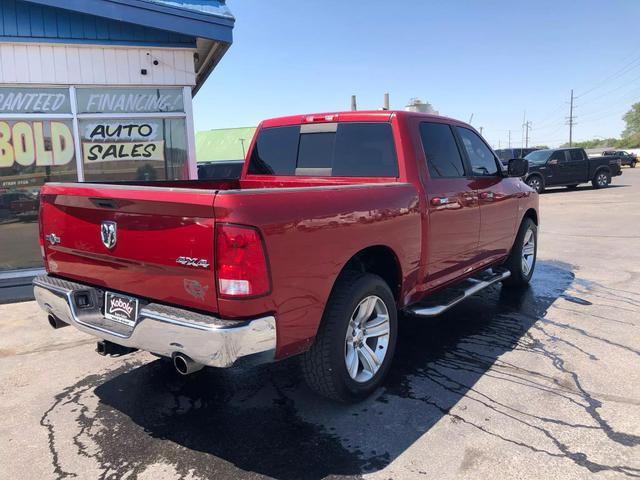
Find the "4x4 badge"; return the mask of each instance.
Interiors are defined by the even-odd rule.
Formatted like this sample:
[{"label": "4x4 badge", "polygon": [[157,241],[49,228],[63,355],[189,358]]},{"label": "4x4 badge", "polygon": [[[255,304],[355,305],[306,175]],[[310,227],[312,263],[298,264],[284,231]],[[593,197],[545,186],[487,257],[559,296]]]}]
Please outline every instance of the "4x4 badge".
[{"label": "4x4 badge", "polygon": [[107,249],[112,249],[116,246],[117,240],[117,226],[116,222],[110,221],[103,221],[101,225],[101,238],[102,242]]}]

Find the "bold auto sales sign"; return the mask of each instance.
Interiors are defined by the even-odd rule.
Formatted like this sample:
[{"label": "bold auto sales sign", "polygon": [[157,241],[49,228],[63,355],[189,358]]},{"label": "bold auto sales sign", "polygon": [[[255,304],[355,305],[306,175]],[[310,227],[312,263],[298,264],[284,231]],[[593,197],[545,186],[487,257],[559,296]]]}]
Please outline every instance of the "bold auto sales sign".
[{"label": "bold auto sales sign", "polygon": [[127,161],[164,161],[164,142],[160,133],[161,127],[159,121],[151,120],[136,121],[118,120],[112,120],[104,122],[87,124],[83,130],[83,137],[90,140],[82,142],[84,164],[102,162]]},{"label": "bold auto sales sign", "polygon": [[12,167],[16,163],[22,166],[52,166],[65,165],[71,162],[75,153],[73,137],[70,125],[66,121],[43,120],[41,121],[0,121],[0,168]]}]

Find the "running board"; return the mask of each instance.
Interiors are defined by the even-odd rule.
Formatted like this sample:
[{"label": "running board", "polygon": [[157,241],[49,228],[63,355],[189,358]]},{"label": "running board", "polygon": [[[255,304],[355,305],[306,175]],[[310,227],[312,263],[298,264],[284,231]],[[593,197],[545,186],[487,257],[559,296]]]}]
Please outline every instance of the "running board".
[{"label": "running board", "polygon": [[494,284],[510,277],[511,273],[505,270],[493,271],[489,271],[481,272],[480,276],[468,278],[459,284],[444,290],[435,294],[431,297],[420,303],[407,309],[408,313],[422,317],[433,317],[438,316],[469,297]]}]

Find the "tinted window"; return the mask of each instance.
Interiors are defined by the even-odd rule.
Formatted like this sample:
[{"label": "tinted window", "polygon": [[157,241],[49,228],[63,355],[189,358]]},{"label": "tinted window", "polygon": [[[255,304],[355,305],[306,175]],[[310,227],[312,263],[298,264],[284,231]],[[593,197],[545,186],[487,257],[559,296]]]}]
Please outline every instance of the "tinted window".
[{"label": "tinted window", "polygon": [[315,133],[301,134],[300,138],[297,165],[297,169],[304,168],[332,168],[336,134],[332,132],[330,133]]},{"label": "tinted window", "polygon": [[583,151],[577,150],[569,150],[571,162],[572,161],[583,161],[584,159],[582,152]]},{"label": "tinted window", "polygon": [[250,159],[248,173],[253,174],[278,175],[294,175],[297,161],[298,142],[300,126],[289,126],[287,127],[278,127],[262,129],[258,137]]},{"label": "tinted window", "polygon": [[255,147],[251,155],[248,173],[253,174],[280,175],[345,176],[361,177],[366,176],[377,177],[381,176],[398,177],[397,162],[391,127],[389,123],[339,123],[335,132],[321,131],[300,134],[300,126],[267,128],[260,131]]},{"label": "tinted window", "polygon": [[398,177],[397,161],[393,139],[391,125],[387,123],[343,123],[338,125],[336,136],[335,156],[333,164],[333,176],[352,176],[356,177],[367,176],[375,177],[379,176]]},{"label": "tinted window", "polygon": [[420,133],[430,175],[432,178],[449,177],[462,177],[465,173],[462,159],[453,134],[449,125],[438,123],[425,122],[420,124]]},{"label": "tinted window", "polygon": [[560,163],[563,163],[567,161],[566,158],[565,151],[563,150],[559,150],[553,152],[550,157],[549,160],[556,160]]},{"label": "tinted window", "polygon": [[457,127],[459,133],[463,144],[469,158],[472,170],[473,176],[486,176],[497,175],[498,169],[493,153],[477,134],[467,128]]}]

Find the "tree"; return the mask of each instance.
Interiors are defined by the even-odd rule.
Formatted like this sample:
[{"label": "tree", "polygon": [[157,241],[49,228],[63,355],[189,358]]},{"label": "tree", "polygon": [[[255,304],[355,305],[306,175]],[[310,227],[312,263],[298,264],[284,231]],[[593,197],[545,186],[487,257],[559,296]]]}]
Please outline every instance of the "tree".
[{"label": "tree", "polygon": [[623,120],[626,122],[626,127],[621,136],[625,139],[632,137],[640,136],[640,102],[632,105],[631,109],[623,116]]}]

